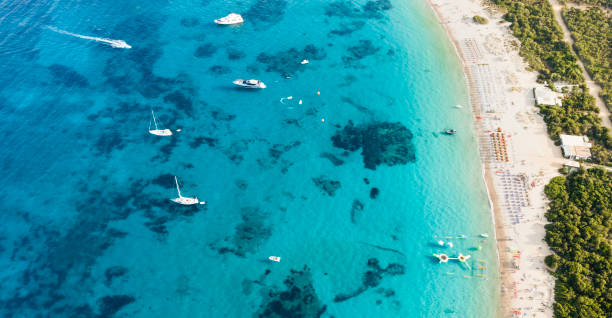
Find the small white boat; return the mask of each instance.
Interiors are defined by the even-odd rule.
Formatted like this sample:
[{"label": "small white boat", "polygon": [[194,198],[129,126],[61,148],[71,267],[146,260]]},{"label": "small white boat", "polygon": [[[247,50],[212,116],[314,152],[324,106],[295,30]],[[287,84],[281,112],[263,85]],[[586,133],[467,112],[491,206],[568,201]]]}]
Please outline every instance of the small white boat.
[{"label": "small white boat", "polygon": [[481,235],[480,233],[480,237],[484,238],[488,238],[490,236],[486,233],[482,233]]},{"label": "small white boat", "polygon": [[305,59],[301,61],[301,64],[304,65],[309,63],[309,60]]},{"label": "small white boat", "polygon": [[262,82],[258,80],[252,79],[247,80],[241,79],[237,79],[232,82],[236,85],[247,88],[256,88],[261,89],[266,88],[266,85]]},{"label": "small white boat", "polygon": [[159,129],[158,127],[156,118],[154,113],[151,109],[152,117],[155,129],[151,129],[151,120],[149,123],[149,133],[159,136],[171,136],[172,134],[171,130],[169,129]]},{"label": "small white boat", "polygon": [[275,256],[269,256],[269,260],[276,261],[274,262],[279,262],[281,261],[281,257]]},{"label": "small white boat", "polygon": [[449,248],[453,248],[453,243],[451,242],[447,242],[446,244]]},{"label": "small white boat", "polygon": [[463,234],[461,235],[460,235],[456,238],[459,239],[466,239],[467,237],[467,236]]},{"label": "small white boat", "polygon": [[441,240],[440,239],[437,243],[439,244],[437,245],[444,246],[445,242]]},{"label": "small white boat", "polygon": [[181,194],[177,179],[176,175],[175,177],[175,181],[177,189],[178,194],[178,198],[169,199],[172,201],[183,205],[191,205],[198,204],[199,202],[198,198],[183,197]]},{"label": "small white boat", "polygon": [[215,23],[221,25],[231,25],[243,23],[244,21],[243,17],[239,14],[235,13],[231,13],[226,16],[218,19],[214,20]]}]

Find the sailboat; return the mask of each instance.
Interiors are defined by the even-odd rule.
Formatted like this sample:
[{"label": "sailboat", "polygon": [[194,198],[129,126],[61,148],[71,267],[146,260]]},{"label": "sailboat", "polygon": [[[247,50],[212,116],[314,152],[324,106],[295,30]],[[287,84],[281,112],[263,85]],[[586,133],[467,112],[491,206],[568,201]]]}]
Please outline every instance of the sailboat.
[{"label": "sailboat", "polygon": [[151,110],[152,114],[152,118],[154,123],[155,129],[151,129],[151,125],[150,124],[152,122],[149,122],[149,134],[150,133],[154,135],[161,136],[170,136],[173,134],[170,129],[159,129],[158,127],[156,118],[154,113],[153,110]]},{"label": "sailboat", "polygon": [[183,205],[192,205],[200,203],[197,197],[195,198],[183,197],[181,194],[177,179],[176,175],[175,177],[175,181],[177,189],[178,194],[178,198],[169,199],[172,201]]}]

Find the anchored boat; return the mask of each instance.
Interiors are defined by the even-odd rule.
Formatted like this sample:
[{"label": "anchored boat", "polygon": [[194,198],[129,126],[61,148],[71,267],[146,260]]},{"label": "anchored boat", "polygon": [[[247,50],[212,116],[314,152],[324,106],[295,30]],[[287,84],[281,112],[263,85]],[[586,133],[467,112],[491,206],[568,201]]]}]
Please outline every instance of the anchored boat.
[{"label": "anchored boat", "polygon": [[266,88],[266,85],[262,82],[258,80],[252,79],[247,80],[241,79],[237,79],[232,82],[236,85],[247,88],[256,88],[261,89]]},{"label": "anchored boat", "polygon": [[183,205],[192,205],[200,203],[197,197],[196,198],[184,197],[181,194],[177,179],[176,175],[175,177],[175,181],[177,189],[178,194],[178,198],[169,199],[172,201]]},{"label": "anchored boat", "polygon": [[215,23],[221,25],[231,25],[243,23],[244,21],[243,17],[239,14],[235,13],[231,13],[226,16],[218,19],[214,20]]},{"label": "anchored boat", "polygon": [[269,259],[276,262],[280,262],[281,261],[281,257],[277,256],[269,256]]},{"label": "anchored boat", "polygon": [[151,120],[149,123],[149,133],[159,136],[170,136],[173,134],[170,129],[159,129],[158,126],[156,118],[154,113],[151,109],[152,117],[155,129],[151,129]]}]

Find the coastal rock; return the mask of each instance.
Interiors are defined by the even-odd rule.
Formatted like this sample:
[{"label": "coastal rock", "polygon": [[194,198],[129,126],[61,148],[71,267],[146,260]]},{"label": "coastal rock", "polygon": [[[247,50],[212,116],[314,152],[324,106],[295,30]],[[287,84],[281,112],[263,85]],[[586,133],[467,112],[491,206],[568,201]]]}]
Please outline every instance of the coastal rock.
[{"label": "coastal rock", "polygon": [[217,47],[209,42],[198,47],[194,53],[195,58],[207,58],[213,56],[217,49]]},{"label": "coastal rock", "polygon": [[221,75],[231,73],[231,69],[229,67],[220,65],[214,65],[209,68],[209,72],[216,75]]},{"label": "coastal rock", "polygon": [[325,14],[330,17],[332,16],[356,18],[365,18],[380,19],[384,17],[383,12],[392,9],[392,5],[390,0],[370,0],[361,6],[351,1],[339,1],[331,2],[325,9]]},{"label": "coastal rock", "polygon": [[246,57],[246,53],[245,53],[242,51],[236,49],[230,48],[228,48],[227,51],[227,56],[229,60],[239,60],[245,57]]},{"label": "coastal rock", "polygon": [[115,295],[111,296],[106,296],[98,299],[98,303],[100,315],[99,317],[111,317],[114,315],[125,306],[135,301],[134,297],[127,295]]},{"label": "coastal rock", "polygon": [[259,246],[271,236],[271,227],[266,223],[267,214],[256,207],[245,207],[241,209],[242,221],[235,228],[234,234],[231,238],[232,246],[215,247],[211,246],[214,249],[220,254],[232,253],[240,257],[245,257],[247,253],[252,253],[256,251]]},{"label": "coastal rock", "polygon": [[128,269],[124,267],[120,266],[114,266],[107,268],[105,271],[105,279],[106,277],[105,285],[109,287],[115,277],[120,277],[124,275],[128,272]]},{"label": "coastal rock", "polygon": [[370,190],[370,198],[372,199],[376,199],[378,197],[379,193],[380,192],[378,188],[375,187]]},{"label": "coastal rock", "polygon": [[311,271],[306,265],[301,271],[291,269],[290,273],[284,281],[285,290],[280,290],[273,288],[264,288],[261,293],[265,298],[254,316],[262,318],[291,317],[321,317],[326,310],[326,306],[322,304],[317,295],[313,285],[313,280]]},{"label": "coastal rock", "polygon": [[198,136],[200,137],[197,137],[189,144],[191,148],[196,148],[204,144],[208,146],[213,148],[216,147],[219,142],[218,138],[207,137],[203,136]]},{"label": "coastal rock", "polygon": [[48,69],[52,76],[54,83],[59,84],[65,85],[67,87],[76,87],[83,88],[89,86],[89,82],[87,78],[79,73],[73,69],[67,66],[59,64],[54,64],[48,67]]},{"label": "coastal rock", "polygon": [[405,272],[405,268],[403,265],[395,263],[390,264],[385,268],[381,267],[377,258],[370,258],[367,263],[368,270],[362,275],[362,285],[352,292],[339,294],[334,298],[334,302],[342,302],[357,296],[371,288],[379,286],[383,278],[387,276],[403,275]]},{"label": "coastal rock", "polygon": [[341,187],[341,185],[340,181],[336,181],[329,179],[325,176],[321,176],[316,178],[312,178],[313,181],[317,187],[325,193],[330,196],[334,196],[335,192]]},{"label": "coastal rock", "polygon": [[187,115],[192,115],[193,111],[193,100],[188,96],[192,96],[186,91],[182,91],[176,90],[169,94],[164,97],[163,102],[175,105],[177,109],[184,111]]},{"label": "coastal rock", "polygon": [[339,166],[345,163],[344,162],[344,161],[338,158],[338,157],[331,153],[325,152],[324,152],[320,154],[321,159],[322,158],[325,158],[329,160],[334,166]]},{"label": "coastal rock", "polygon": [[363,21],[352,21],[349,23],[344,23],[340,24],[340,28],[338,29],[333,30],[328,33],[328,35],[334,35],[343,36],[351,34],[354,32],[359,30],[365,26],[365,22]]},{"label": "coastal rock", "polygon": [[264,22],[269,24],[273,24],[281,20],[284,14],[287,4],[287,0],[257,0],[250,8],[245,15],[247,20],[256,22]]},{"label": "coastal rock", "polygon": [[350,151],[355,151],[362,147],[362,154],[365,167],[369,169],[375,170],[378,165],[385,164],[390,166],[409,163],[416,160],[414,147],[411,141],[413,137],[412,133],[400,123],[380,122],[357,126],[350,122],[341,130],[337,131],[335,135],[331,138],[335,147],[341,148]]},{"label": "coastal rock", "polygon": [[299,63],[304,59],[307,59],[312,61],[325,59],[326,55],[324,49],[315,46],[311,44],[309,44],[302,49],[292,48],[286,51],[277,52],[276,54],[270,55],[264,52],[259,54],[257,57],[257,62],[267,65],[265,71],[279,73],[282,77],[293,76],[299,72],[308,69]]},{"label": "coastal rock", "polygon": [[380,49],[380,48],[373,45],[372,41],[368,40],[359,40],[358,44],[355,45],[348,48],[351,58],[357,60],[362,59],[368,56],[376,54]]},{"label": "coastal rock", "polygon": [[162,174],[151,181],[152,184],[158,185],[166,189],[170,189],[175,187],[174,176],[170,174]]},{"label": "coastal rock", "polygon": [[231,121],[235,119],[236,117],[236,115],[227,113],[225,112],[221,109],[213,109],[215,110],[211,110],[210,113],[213,119],[223,121]]},{"label": "coastal rock", "polygon": [[364,207],[364,204],[360,201],[356,199],[355,199],[352,204],[351,211],[351,221],[354,225],[356,222],[357,212],[363,211]]},{"label": "coastal rock", "polygon": [[188,17],[186,18],[182,18],[180,22],[182,26],[189,27],[194,27],[198,25],[199,24],[199,20],[197,18],[193,17]]}]

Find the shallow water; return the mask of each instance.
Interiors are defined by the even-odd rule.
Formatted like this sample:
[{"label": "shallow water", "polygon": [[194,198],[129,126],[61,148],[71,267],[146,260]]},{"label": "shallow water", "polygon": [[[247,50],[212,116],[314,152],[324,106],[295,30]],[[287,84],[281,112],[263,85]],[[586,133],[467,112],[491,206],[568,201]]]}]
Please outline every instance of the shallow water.
[{"label": "shallow water", "polygon": [[[489,317],[495,314],[498,280],[494,240],[481,241],[476,235],[493,230],[468,107],[456,110],[455,104],[468,105],[464,78],[454,51],[425,1],[211,1],[139,2],[24,1],[0,4],[0,95],[2,185],[0,251],[0,312],[7,317],[55,316],[60,317],[183,317],[314,316],[331,317]],[[438,264],[431,254],[441,252],[471,254],[470,267],[477,268],[479,259],[488,261],[485,277],[456,263]],[[183,194],[208,202],[195,207],[176,206],[167,199],[177,196],[172,177],[178,176]],[[147,134],[151,109],[155,110],[164,128],[182,130],[169,138]],[[125,41],[132,49],[113,48],[108,44],[50,31],[48,25],[80,35]],[[244,91],[230,85],[235,78],[258,78],[269,86],[263,91]],[[242,26],[220,27],[210,21],[232,11],[243,13],[246,21]],[[466,234],[468,239],[452,239],[454,249],[436,247],[437,236]],[[450,127],[460,132],[454,136],[443,136],[439,132]],[[283,257],[279,264],[267,261],[270,254]]]}]

